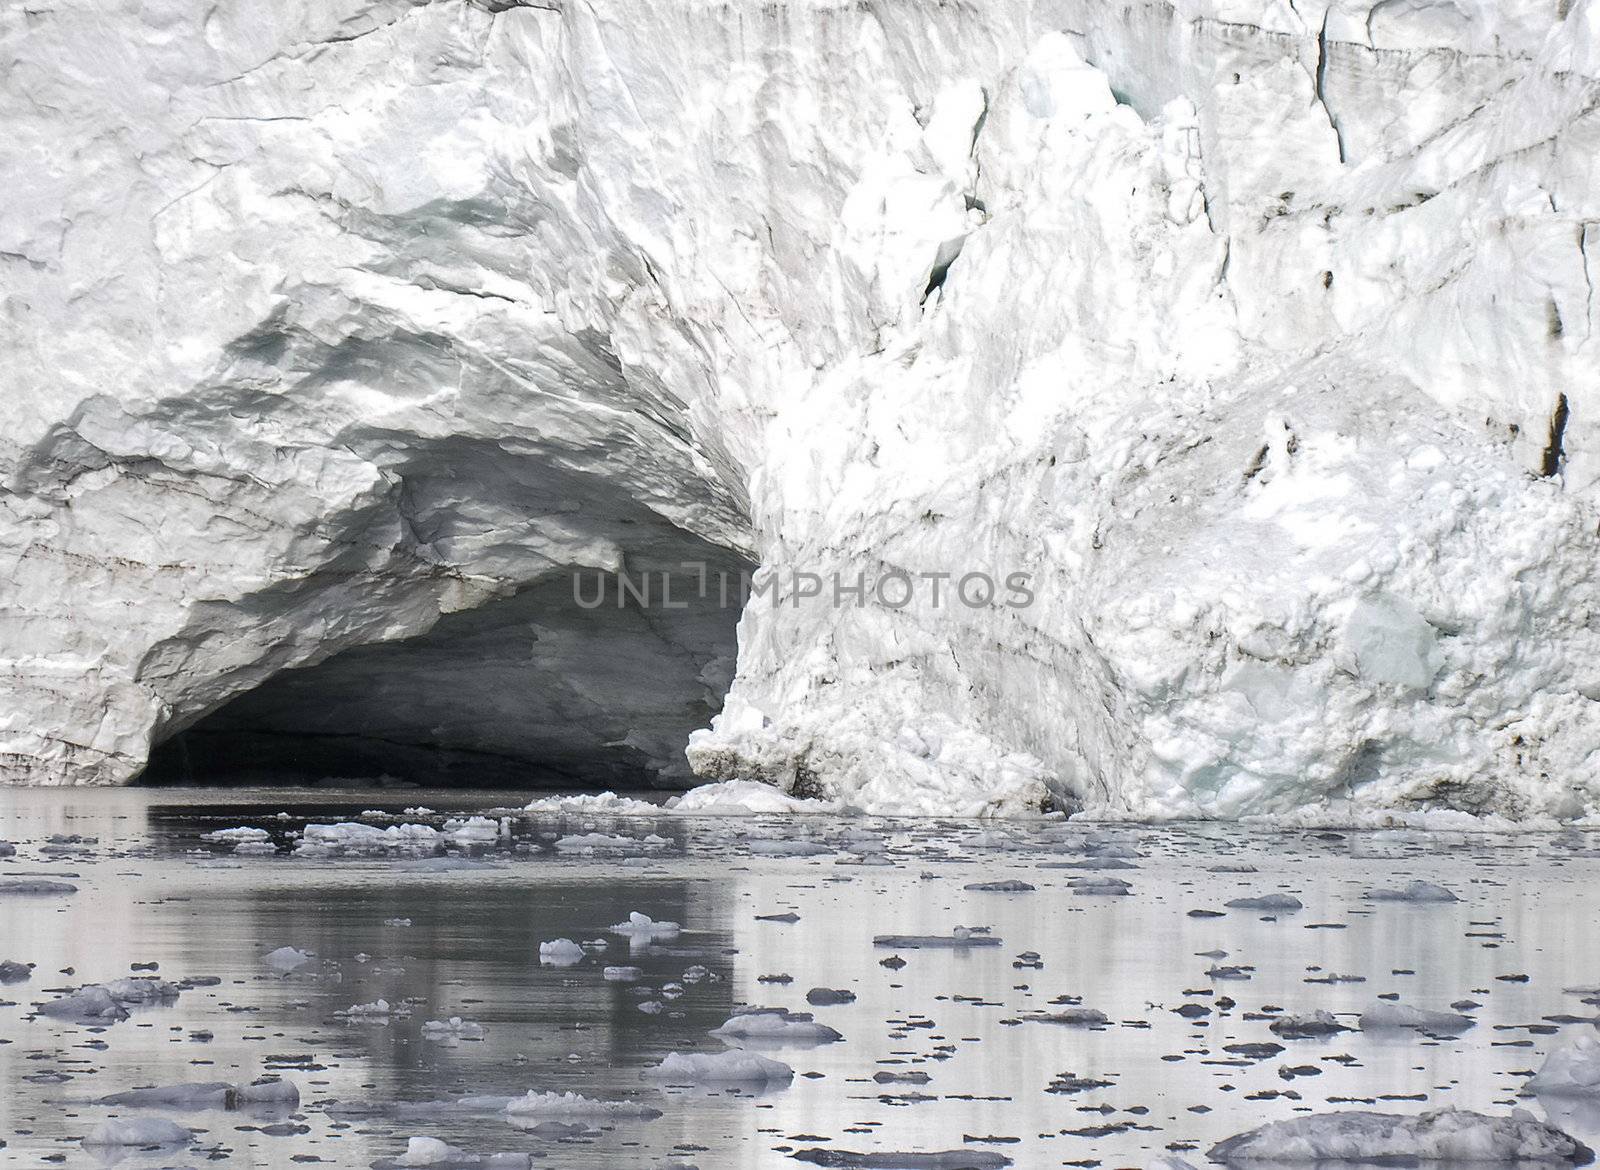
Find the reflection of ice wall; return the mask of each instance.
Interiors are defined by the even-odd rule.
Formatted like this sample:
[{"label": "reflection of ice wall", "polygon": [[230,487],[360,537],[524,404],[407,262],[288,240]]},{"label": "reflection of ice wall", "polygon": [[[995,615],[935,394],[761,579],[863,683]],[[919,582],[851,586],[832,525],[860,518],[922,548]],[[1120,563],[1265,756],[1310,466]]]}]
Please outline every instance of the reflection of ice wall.
[{"label": "reflection of ice wall", "polygon": [[65,8],[4,16],[7,186],[28,193],[0,210],[7,323],[5,747],[12,779],[115,782],[135,772],[151,740],[285,668],[427,630],[438,618],[580,565],[611,568],[705,543],[824,573],[1027,571],[1038,589],[1031,608],[750,606],[729,705],[689,751],[698,771],[822,787],[885,808],[985,810],[1037,803],[1048,789],[1114,812],[1240,814],[1333,799],[1567,813],[1600,796],[1587,726],[1600,683],[1590,617],[1596,524],[1589,396],[1595,362],[1600,4],[1191,1],[1107,7],[1078,0],[932,5],[342,3],[333,6]]}]

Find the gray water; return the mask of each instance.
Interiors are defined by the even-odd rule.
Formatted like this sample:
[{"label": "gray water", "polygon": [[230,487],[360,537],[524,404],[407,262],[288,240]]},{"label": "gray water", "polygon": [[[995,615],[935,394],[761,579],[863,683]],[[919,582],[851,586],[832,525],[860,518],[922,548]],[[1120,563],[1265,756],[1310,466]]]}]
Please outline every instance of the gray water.
[{"label": "gray water", "polygon": [[[482,850],[310,858],[290,855],[301,827],[423,805],[438,812],[399,818],[438,826],[448,816],[522,803],[503,792],[126,789],[0,792],[0,839],[18,844],[0,876],[66,875],[76,894],[0,896],[0,958],[35,964],[30,980],[0,987],[0,1165],[103,1166],[115,1156],[80,1139],[109,1116],[171,1116],[196,1130],[189,1149],[122,1152],[120,1166],[363,1166],[400,1155],[411,1135],[435,1136],[478,1154],[521,1150],[545,1167],[794,1167],[802,1150],[992,1152],[1025,1166],[1143,1166],[1170,1149],[1201,1163],[1211,1142],[1270,1120],[1331,1108],[1529,1110],[1596,1144],[1597,1111],[1517,1096],[1548,1050],[1597,1008],[1563,989],[1600,982],[1600,834],[1275,833],[1240,829],[845,819],[512,817],[509,836]],[[709,1034],[740,1004],[810,1010],[844,1037],[831,1045],[758,1049],[794,1067],[794,1081],[768,1091],[665,1085],[642,1074],[669,1053],[723,1049]],[[452,1112],[444,1104],[468,1095],[518,1095],[533,1089],[637,1100],[662,1111],[655,1121],[602,1122],[571,1138],[529,1134],[499,1113]],[[1471,999],[1475,1025],[1458,1037],[1352,1031],[1319,1040],[1280,1040],[1267,1029],[1274,1013],[1331,1009],[1346,1023],[1382,994],[1429,1009]],[[191,1081],[248,1082],[266,1074],[294,1081],[302,1103],[292,1114],[172,1113],[92,1104],[110,1092]],[[153,962],[161,979],[218,978],[110,1025],[88,1025],[31,1014],[69,988],[125,977]],[[643,857],[558,855],[553,838],[586,830],[669,840]],[[874,935],[950,935],[956,925],[988,927],[1000,946],[961,950],[875,947]],[[1374,904],[1360,893],[1416,878],[1446,884],[1462,901],[1440,905]],[[634,911],[683,924],[678,939],[635,949],[607,928]],[[1067,883],[1125,851],[1129,896],[1074,896]],[[241,856],[201,834],[247,824],[273,833],[274,856]],[[609,943],[575,968],[540,966],[537,944],[560,937]],[[1089,1028],[1028,1020],[1060,998],[1105,1012],[1107,1024]],[[751,856],[750,840],[817,838],[830,852],[804,859]],[[1232,897],[1292,891],[1306,908],[1286,915],[1222,909]],[[482,1040],[424,1040],[423,1022],[454,1016],[480,1024]],[[284,945],[315,953],[315,961],[285,977],[261,959]],[[358,1023],[335,1014],[382,998],[409,1013]],[[1010,877],[1038,887],[1022,894],[967,891],[964,885]],[[808,1008],[812,987],[852,990],[854,1003]],[[697,965],[710,973],[669,1000],[657,991]],[[638,984],[607,982],[601,969],[625,963],[643,969]],[[1071,1093],[1049,1090],[1065,1074],[1109,1083]],[[875,1073],[926,1073],[927,1083],[878,1083]],[[1238,1044],[1281,1043],[1283,1052],[1227,1051]],[[96,839],[50,845],[52,834]]]}]

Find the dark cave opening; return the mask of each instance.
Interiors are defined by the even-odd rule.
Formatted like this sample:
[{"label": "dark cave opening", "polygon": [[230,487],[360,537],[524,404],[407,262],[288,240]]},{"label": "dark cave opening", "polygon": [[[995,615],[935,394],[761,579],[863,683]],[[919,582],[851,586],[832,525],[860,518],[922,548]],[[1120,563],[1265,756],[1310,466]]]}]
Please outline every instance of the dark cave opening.
[{"label": "dark cave opening", "polygon": [[733,674],[739,599],[715,587],[718,573],[738,579],[749,567],[737,559],[707,562],[712,587],[698,569],[649,570],[650,587],[641,595],[638,570],[629,575],[565,574],[482,607],[445,616],[424,636],[351,648],[312,666],[285,671],[159,741],[137,783],[158,785],[278,785],[392,783],[430,787],[611,789],[682,788],[693,783],[682,752],[689,734],[718,712]]}]

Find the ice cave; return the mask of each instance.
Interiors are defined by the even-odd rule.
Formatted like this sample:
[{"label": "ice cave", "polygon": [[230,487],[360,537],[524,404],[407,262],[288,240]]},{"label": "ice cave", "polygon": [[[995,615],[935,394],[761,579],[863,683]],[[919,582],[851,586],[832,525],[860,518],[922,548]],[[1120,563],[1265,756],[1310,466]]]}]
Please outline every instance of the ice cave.
[{"label": "ice cave", "polygon": [[1600,461],[1600,0],[17,0],[0,6],[0,1123],[0,1169],[249,1170],[794,1170],[1558,1168],[1592,1164],[1600,1126]]}]

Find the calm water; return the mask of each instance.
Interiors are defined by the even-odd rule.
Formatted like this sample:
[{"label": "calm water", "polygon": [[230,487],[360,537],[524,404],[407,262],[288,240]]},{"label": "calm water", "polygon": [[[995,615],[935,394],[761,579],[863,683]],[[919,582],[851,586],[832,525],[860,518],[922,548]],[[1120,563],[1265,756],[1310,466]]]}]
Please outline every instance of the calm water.
[{"label": "calm water", "polygon": [[[123,1152],[121,1166],[364,1166],[399,1155],[412,1135],[436,1136],[478,1154],[520,1150],[547,1167],[794,1167],[800,1150],[987,1150],[1026,1166],[1142,1166],[1171,1148],[1200,1163],[1210,1142],[1298,1110],[1374,1106],[1408,1113],[1446,1104],[1500,1113],[1518,1104],[1600,1143],[1600,1115],[1517,1097],[1547,1050],[1597,1009],[1564,989],[1600,982],[1600,835],[1274,834],[1237,830],[819,819],[513,817],[510,835],[482,849],[307,858],[288,853],[304,824],[350,820],[371,809],[429,825],[508,803],[506,792],[157,790],[0,792],[0,838],[17,844],[0,877],[67,875],[77,894],[0,896],[0,958],[35,964],[31,979],[0,987],[0,1165],[103,1166],[112,1155],[83,1147],[81,1137],[110,1116],[172,1116],[197,1131],[190,1148]],[[764,1092],[662,1085],[641,1075],[668,1053],[724,1049],[709,1035],[739,1003],[810,1011],[844,1035],[836,1044],[760,1048],[795,1068],[793,1083]],[[1267,1029],[1275,1011],[1356,1013],[1386,994],[1427,1009],[1471,999],[1476,1025],[1457,1038],[1351,1032],[1324,1039],[1281,1041]],[[519,1095],[532,1088],[637,1100],[662,1111],[655,1121],[604,1122],[575,1137],[526,1132],[500,1112],[450,1111],[443,1104],[470,1095]],[[248,1080],[275,1073],[299,1086],[301,1108],[281,1116],[111,1108],[96,1099],[139,1086]],[[166,980],[217,978],[117,1023],[93,1026],[31,1014],[35,1005],[153,962]],[[587,831],[667,839],[644,857],[556,852],[554,838]],[[949,935],[957,925],[988,927],[1001,946],[962,950],[875,947],[876,934]],[[1417,878],[1446,884],[1462,901],[1441,905],[1374,904],[1361,892]],[[636,911],[683,924],[677,939],[637,948],[606,929]],[[201,835],[237,825],[268,829],[278,853],[243,857]],[[539,942],[608,939],[608,950],[568,969],[540,965]],[[1306,906],[1293,914],[1225,910],[1229,898],[1292,891]],[[454,1016],[480,1024],[483,1039],[440,1042],[422,1036],[424,1022]],[[1108,1017],[1092,1029],[1026,1019],[1080,1001]],[[1097,874],[1130,882],[1128,896],[1075,896],[1068,883]],[[815,857],[754,856],[769,841],[807,838],[829,847]],[[314,962],[284,977],[262,962],[283,945],[314,953]],[[408,1014],[357,1023],[336,1014],[381,998]],[[808,1009],[808,988],[852,990],[854,1003]],[[995,894],[963,887],[1012,877],[1036,891]],[[640,967],[638,983],[607,981],[606,965]],[[878,1082],[874,1074],[926,1073],[926,1083]],[[1065,1094],[1066,1075],[1108,1083]],[[681,998],[660,999],[660,987],[683,982]],[[1228,1047],[1271,1042],[1283,1052]]]}]

